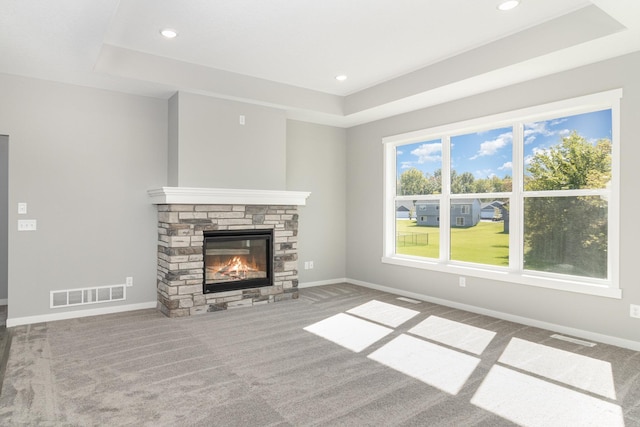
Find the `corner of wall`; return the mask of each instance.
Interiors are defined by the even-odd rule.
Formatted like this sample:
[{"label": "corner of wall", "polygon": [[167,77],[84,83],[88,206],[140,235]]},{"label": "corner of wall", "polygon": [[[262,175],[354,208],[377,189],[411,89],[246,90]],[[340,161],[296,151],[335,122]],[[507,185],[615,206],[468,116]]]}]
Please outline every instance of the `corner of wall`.
[{"label": "corner of wall", "polygon": [[168,173],[168,186],[179,186],[179,147],[178,143],[179,137],[179,92],[176,92],[168,101],[168,157],[167,161]]}]

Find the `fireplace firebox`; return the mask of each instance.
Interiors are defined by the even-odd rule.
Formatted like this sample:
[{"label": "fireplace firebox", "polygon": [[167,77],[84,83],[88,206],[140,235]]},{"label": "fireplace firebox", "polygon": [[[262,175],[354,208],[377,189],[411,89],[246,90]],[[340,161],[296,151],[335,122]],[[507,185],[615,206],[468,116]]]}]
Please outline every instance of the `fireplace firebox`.
[{"label": "fireplace firebox", "polygon": [[224,230],[204,232],[204,242],[203,247],[204,267],[203,293],[209,293],[269,286],[273,285],[273,229],[263,230]]}]

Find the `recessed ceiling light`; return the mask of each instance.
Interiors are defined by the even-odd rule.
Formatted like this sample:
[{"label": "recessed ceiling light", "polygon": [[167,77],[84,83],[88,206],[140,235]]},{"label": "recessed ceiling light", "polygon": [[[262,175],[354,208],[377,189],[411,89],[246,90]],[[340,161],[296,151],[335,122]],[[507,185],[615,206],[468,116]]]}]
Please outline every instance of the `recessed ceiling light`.
[{"label": "recessed ceiling light", "polygon": [[347,78],[347,76],[345,75],[338,75],[334,78],[337,80],[341,82],[346,80]]},{"label": "recessed ceiling light", "polygon": [[519,5],[520,4],[520,0],[505,0],[507,1],[503,1],[499,4],[498,4],[497,8],[502,11],[507,11],[513,9]]},{"label": "recessed ceiling light", "polygon": [[170,39],[177,37],[178,34],[176,30],[168,28],[160,30],[160,34],[164,37]]}]

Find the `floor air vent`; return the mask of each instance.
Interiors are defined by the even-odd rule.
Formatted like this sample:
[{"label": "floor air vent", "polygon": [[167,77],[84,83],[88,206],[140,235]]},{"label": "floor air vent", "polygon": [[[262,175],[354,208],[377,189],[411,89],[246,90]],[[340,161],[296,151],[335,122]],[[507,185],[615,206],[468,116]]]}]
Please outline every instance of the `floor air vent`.
[{"label": "floor air vent", "polygon": [[50,291],[50,308],[56,308],[92,304],[116,301],[121,301],[126,299],[126,285],[115,285],[99,287]]},{"label": "floor air vent", "polygon": [[553,338],[573,343],[589,347],[594,347],[596,344],[592,342],[581,340],[579,339],[558,334],[554,334],[549,337]]}]

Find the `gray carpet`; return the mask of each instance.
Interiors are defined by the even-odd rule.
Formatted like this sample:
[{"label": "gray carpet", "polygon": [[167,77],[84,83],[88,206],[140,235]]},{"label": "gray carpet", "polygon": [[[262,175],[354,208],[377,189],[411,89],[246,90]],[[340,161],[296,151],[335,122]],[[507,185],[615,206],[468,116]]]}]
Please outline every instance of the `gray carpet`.
[{"label": "gray carpet", "polygon": [[0,305],[0,388],[3,382],[3,381],[9,354],[10,346],[11,341],[9,332],[6,327],[7,313],[7,305]]},{"label": "gray carpet", "polygon": [[[546,379],[557,387],[621,408],[626,427],[640,425],[640,353],[602,344],[590,347],[550,338],[551,332],[424,302],[418,304],[397,300],[397,296],[346,284],[301,289],[299,300],[213,313],[184,319],[167,319],[153,309],[12,328],[13,337],[0,400],[0,425],[84,426],[101,425],[195,426],[308,426],[315,425],[358,426],[502,426],[517,424],[471,402],[511,341],[515,338],[611,363],[611,372],[616,398],[605,398],[595,393]],[[480,361],[457,394],[448,393],[366,357],[432,315],[497,333],[479,356]],[[375,300],[420,312],[397,328],[358,354],[302,328]],[[545,411],[531,403],[533,414],[526,425],[536,425]],[[540,376],[515,368],[510,370],[536,379]]]}]

